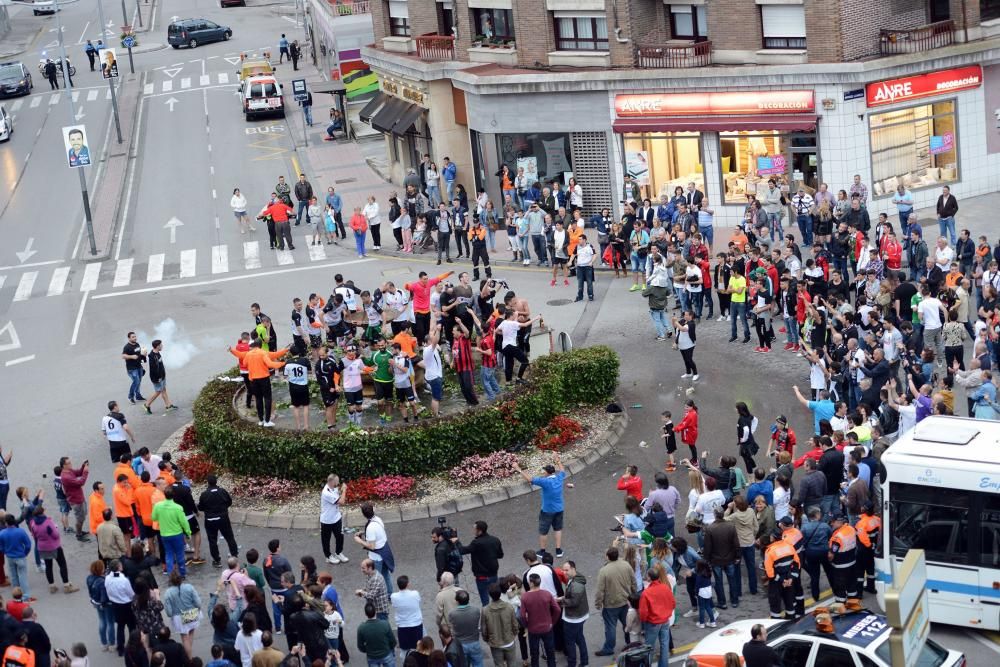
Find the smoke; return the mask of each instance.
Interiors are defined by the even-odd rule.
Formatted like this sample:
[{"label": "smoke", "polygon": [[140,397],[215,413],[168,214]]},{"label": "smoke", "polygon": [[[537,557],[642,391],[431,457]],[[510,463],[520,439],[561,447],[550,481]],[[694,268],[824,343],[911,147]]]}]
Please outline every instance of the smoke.
[{"label": "smoke", "polygon": [[163,348],[162,357],[164,365],[168,370],[174,370],[182,368],[205,349],[216,349],[222,347],[223,341],[217,338],[207,337],[200,341],[200,346],[180,327],[173,318],[167,318],[156,325],[152,336],[142,331],[137,333],[141,344],[148,349],[151,345],[153,340],[158,339],[162,341]]}]

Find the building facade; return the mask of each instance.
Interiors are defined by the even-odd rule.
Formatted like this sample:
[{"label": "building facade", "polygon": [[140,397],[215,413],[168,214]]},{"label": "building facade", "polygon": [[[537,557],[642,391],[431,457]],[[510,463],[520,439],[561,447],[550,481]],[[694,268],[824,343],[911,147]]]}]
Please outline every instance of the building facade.
[{"label": "building facade", "polygon": [[375,40],[361,55],[378,77],[380,92],[363,113],[386,137],[395,181],[427,154],[440,165],[445,155],[458,165],[458,180],[470,192],[482,186],[496,203],[502,200],[498,172],[502,164],[545,182],[575,177],[584,189],[584,208],[593,213],[607,206],[619,214],[626,174],[638,182],[643,196],[654,200],[692,181],[708,196],[719,223],[734,224],[742,217],[746,199],[773,178],[786,190],[848,187],[856,173],[868,187],[872,212],[894,211],[890,195],[900,183],[912,190],[918,206],[933,205],[944,183],[960,198],[1000,189],[1000,0],[620,0],[371,0]]}]

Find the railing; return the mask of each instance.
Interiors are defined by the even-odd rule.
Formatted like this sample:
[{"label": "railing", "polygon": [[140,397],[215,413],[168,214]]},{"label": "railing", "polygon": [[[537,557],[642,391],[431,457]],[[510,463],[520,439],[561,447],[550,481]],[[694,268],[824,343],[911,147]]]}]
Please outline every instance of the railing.
[{"label": "railing", "polygon": [[454,48],[455,38],[453,35],[440,35],[432,33],[428,33],[414,38],[418,58],[427,61],[445,61],[454,60],[455,56],[455,52]]},{"label": "railing", "polygon": [[328,0],[335,16],[349,16],[359,14],[370,14],[370,4],[369,0]]},{"label": "railing", "polygon": [[707,41],[675,45],[636,45],[635,54],[636,68],[679,68],[707,66],[711,64],[712,42]]},{"label": "railing", "polygon": [[946,20],[907,30],[880,29],[879,40],[880,54],[884,56],[890,55],[916,53],[950,45],[954,43],[954,21]]}]

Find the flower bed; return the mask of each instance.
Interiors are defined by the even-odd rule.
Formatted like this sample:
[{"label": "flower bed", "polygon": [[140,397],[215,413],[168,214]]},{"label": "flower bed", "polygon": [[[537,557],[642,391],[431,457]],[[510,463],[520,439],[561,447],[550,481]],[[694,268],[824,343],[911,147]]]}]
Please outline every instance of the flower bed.
[{"label": "flower bed", "polygon": [[487,455],[474,454],[466,458],[459,464],[451,469],[448,474],[451,481],[459,485],[466,486],[479,483],[489,479],[502,479],[515,474],[514,464],[519,462],[517,455],[506,451],[498,451]]},{"label": "flower bed", "polygon": [[533,444],[539,449],[549,451],[561,451],[580,437],[583,433],[583,429],[580,423],[574,419],[563,415],[557,415],[542,429],[537,434]]},{"label": "flower bed", "polygon": [[399,499],[407,498],[413,493],[416,481],[413,477],[401,475],[387,475],[375,478],[359,478],[351,481],[348,486],[345,502],[353,504],[368,501]]}]

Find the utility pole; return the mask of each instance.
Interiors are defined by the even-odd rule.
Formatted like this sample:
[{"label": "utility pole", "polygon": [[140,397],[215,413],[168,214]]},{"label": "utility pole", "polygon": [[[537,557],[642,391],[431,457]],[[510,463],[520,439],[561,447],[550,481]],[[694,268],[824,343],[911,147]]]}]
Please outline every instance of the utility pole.
[{"label": "utility pole", "polygon": [[138,24],[140,28],[144,26],[143,25],[139,0],[136,0],[136,15],[138,19]]},{"label": "utility pole", "polygon": [[[118,106],[114,82],[114,77],[111,77],[109,72],[108,82],[111,95],[112,104],[118,143],[124,143],[122,138]],[[98,0],[99,18],[102,26],[107,26],[103,12],[103,7],[102,0]]]},{"label": "utility pole", "polygon": [[[55,13],[63,76],[65,89],[70,98],[70,102],[67,106],[70,118],[70,126],[78,123],[74,113],[69,71],[70,65],[65,48],[58,3],[55,3]],[[76,169],[79,177],[87,232],[91,255],[97,255],[96,241],[94,234],[92,215],[86,178],[83,166]]]},{"label": "utility pole", "polygon": [[[129,26],[131,31],[131,24],[128,19],[126,7],[125,0],[121,0],[121,5],[123,17],[123,22],[122,26]],[[129,59],[130,70],[130,74],[134,74],[134,64],[132,50],[131,46],[127,48]]]}]

